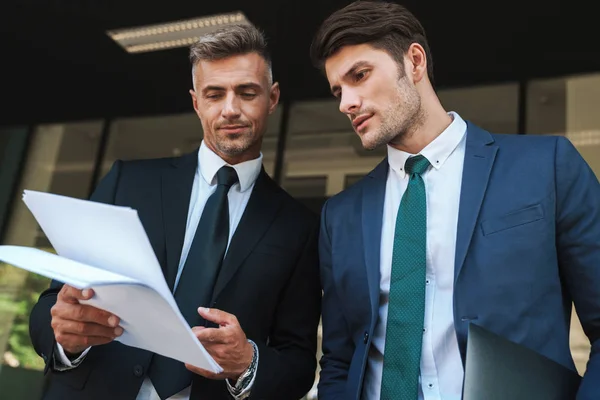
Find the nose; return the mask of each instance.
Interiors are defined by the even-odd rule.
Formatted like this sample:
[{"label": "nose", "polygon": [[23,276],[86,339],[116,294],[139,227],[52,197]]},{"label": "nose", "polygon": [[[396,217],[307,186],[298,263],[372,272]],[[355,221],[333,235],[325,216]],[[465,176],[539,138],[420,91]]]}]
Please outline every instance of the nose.
[{"label": "nose", "polygon": [[234,120],[239,118],[241,114],[239,98],[233,93],[227,95],[223,105],[222,114],[223,118],[230,120]]},{"label": "nose", "polygon": [[361,101],[360,96],[356,92],[351,89],[347,89],[342,92],[340,100],[339,110],[343,113],[348,115],[355,113],[360,109]]}]

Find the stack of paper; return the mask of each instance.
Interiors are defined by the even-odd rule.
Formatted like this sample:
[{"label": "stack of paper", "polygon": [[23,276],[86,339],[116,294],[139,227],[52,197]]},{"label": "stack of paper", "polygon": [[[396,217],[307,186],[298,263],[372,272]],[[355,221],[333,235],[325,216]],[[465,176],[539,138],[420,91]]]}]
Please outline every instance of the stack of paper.
[{"label": "stack of paper", "polygon": [[217,373],[223,371],[197,339],[181,314],[163,276],[160,266],[141,223],[136,210],[34,191],[25,191],[23,200],[31,211],[58,255],[33,248],[16,246],[0,246],[0,260],[15,266],[59,281],[81,289],[92,288],[96,294],[87,303],[115,314],[120,318],[124,333],[117,340],[127,345],[144,349]]}]

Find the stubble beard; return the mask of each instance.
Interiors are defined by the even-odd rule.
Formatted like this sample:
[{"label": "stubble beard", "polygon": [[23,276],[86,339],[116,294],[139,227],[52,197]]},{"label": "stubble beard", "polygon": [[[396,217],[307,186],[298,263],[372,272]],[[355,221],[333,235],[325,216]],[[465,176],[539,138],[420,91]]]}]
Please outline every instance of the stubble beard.
[{"label": "stubble beard", "polygon": [[402,76],[398,82],[395,100],[391,101],[387,108],[380,113],[381,124],[375,131],[364,134],[361,138],[363,146],[366,150],[373,150],[380,146],[403,141],[411,137],[414,132],[421,126],[425,118],[424,112],[421,106],[421,98],[415,87],[411,85],[406,76]]},{"label": "stubble beard", "polygon": [[243,154],[256,144],[258,140],[252,132],[233,135],[221,136],[217,136],[217,139],[215,145],[218,151],[229,156],[238,156]]}]

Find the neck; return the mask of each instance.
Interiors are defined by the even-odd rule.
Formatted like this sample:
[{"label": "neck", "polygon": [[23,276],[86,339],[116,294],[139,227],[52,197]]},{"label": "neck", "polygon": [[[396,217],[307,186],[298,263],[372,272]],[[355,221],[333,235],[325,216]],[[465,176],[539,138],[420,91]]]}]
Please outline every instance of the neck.
[{"label": "neck", "polygon": [[422,102],[423,107],[421,115],[413,125],[404,135],[389,143],[389,145],[399,150],[412,154],[417,154],[421,151],[443,132],[452,122],[452,118],[444,109],[434,93],[427,100]]}]

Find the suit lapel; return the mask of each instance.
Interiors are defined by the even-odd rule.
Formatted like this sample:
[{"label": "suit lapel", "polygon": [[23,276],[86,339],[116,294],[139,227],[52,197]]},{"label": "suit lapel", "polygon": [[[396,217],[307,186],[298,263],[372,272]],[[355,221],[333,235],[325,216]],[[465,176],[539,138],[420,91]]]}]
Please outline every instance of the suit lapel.
[{"label": "suit lapel", "polygon": [[211,302],[215,300],[226,286],[243,262],[260,240],[271,224],[278,212],[282,204],[281,190],[270,178],[263,169],[259,175],[245,210],[234,234],[232,238],[224,260],[213,292],[213,296]]},{"label": "suit lapel", "polygon": [[462,268],[473,234],[480,210],[485,194],[498,147],[494,143],[493,137],[487,132],[468,122],[465,154],[461,190],[457,232],[457,239],[455,259],[455,273],[454,277],[455,283]]},{"label": "suit lapel", "polygon": [[174,284],[178,269],[185,235],[187,220],[194,177],[197,170],[198,160],[198,151],[186,155],[173,161],[172,165],[162,174],[162,207],[166,247],[167,270],[165,272],[165,277],[169,288],[173,291]]},{"label": "suit lapel", "polygon": [[362,203],[362,217],[363,237],[365,256],[365,262],[367,271],[369,295],[371,303],[371,318],[374,322],[373,316],[377,315],[377,308],[379,305],[380,281],[380,256],[383,212],[387,174],[388,172],[388,162],[386,157],[366,178],[363,188]]}]

